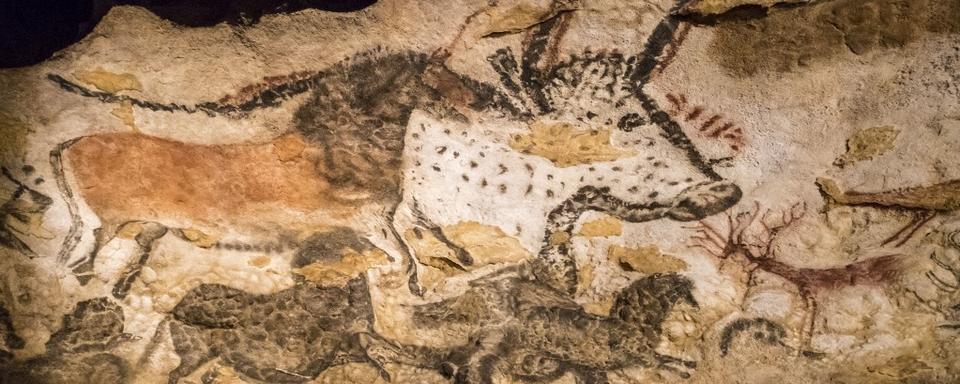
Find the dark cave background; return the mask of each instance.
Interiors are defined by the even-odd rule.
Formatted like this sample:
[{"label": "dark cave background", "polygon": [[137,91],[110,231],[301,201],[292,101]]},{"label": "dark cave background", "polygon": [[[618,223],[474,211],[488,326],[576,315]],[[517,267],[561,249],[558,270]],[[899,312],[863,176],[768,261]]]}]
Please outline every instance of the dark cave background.
[{"label": "dark cave background", "polygon": [[118,5],[134,5],[146,8],[161,17],[177,24],[192,27],[211,26],[223,22],[235,25],[253,25],[265,14],[294,12],[309,8],[337,12],[351,12],[360,10],[374,4],[377,0],[0,0],[0,68],[22,67],[38,63],[48,58],[54,53],[80,40],[90,32],[111,7]]}]

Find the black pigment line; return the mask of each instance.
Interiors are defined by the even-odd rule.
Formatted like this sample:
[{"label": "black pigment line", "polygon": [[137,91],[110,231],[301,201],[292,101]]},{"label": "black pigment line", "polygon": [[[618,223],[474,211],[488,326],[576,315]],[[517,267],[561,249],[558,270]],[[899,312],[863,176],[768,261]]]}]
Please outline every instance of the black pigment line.
[{"label": "black pigment line", "polygon": [[644,50],[639,56],[640,59],[634,72],[630,78],[639,92],[649,79],[651,74],[658,64],[658,59],[663,52],[666,46],[673,42],[678,22],[673,15],[691,0],[680,0],[674,6],[656,26],[645,44]]},{"label": "black pigment line", "polygon": [[58,253],[57,261],[62,264],[66,263],[69,259],[73,251],[81,239],[83,225],[75,198],[64,173],[62,156],[64,150],[82,138],[80,137],[62,143],[56,146],[50,153],[50,161],[56,182],[67,207],[71,223],[70,227],[62,242],[61,248]]},{"label": "black pigment line", "polygon": [[676,121],[670,118],[670,116],[660,108],[658,104],[641,89],[638,89],[636,95],[641,102],[641,105],[648,115],[651,121],[661,127],[663,131],[662,136],[668,140],[671,144],[685,153],[689,162],[707,177],[714,181],[720,181],[722,178],[703,157]]},{"label": "black pigment line", "polygon": [[238,117],[257,109],[279,106],[282,102],[291,97],[308,91],[314,88],[326,74],[321,72],[310,77],[276,85],[254,95],[249,99],[238,104],[225,104],[211,101],[199,103],[193,106],[174,103],[160,103],[142,100],[134,97],[89,89],[68,80],[57,74],[48,74],[47,78],[66,91],[85,97],[95,98],[106,103],[123,103],[128,102],[132,105],[153,111],[166,112],[204,113],[209,116],[224,115],[231,117]]},{"label": "black pigment line", "polygon": [[599,188],[592,186],[585,186],[552,210],[548,216],[542,248],[534,265],[534,273],[541,281],[566,294],[575,294],[577,278],[577,267],[568,247],[574,226],[584,212],[592,210],[611,215],[627,222],[636,223],[650,221],[663,218],[672,206],[660,203],[629,203],[611,195],[608,188]]}]

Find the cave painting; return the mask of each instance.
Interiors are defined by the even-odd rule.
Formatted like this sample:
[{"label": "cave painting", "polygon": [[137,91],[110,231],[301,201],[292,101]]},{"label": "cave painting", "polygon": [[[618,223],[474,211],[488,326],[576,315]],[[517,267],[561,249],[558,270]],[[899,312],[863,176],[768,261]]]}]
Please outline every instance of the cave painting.
[{"label": "cave painting", "polygon": [[[368,236],[390,245],[394,257],[408,265],[411,292],[421,294],[416,261],[406,248],[392,217],[402,203],[427,212],[433,203],[470,205],[471,200],[495,193],[496,201],[486,210],[516,209],[536,195],[557,206],[542,213],[538,227],[522,229],[534,234],[559,228],[568,233],[584,210],[601,211],[631,223],[661,219],[696,220],[722,211],[740,200],[740,188],[718,175],[681,129],[643,89],[678,23],[669,17],[658,23],[642,54],[632,56],[615,52],[586,53],[558,63],[549,53],[560,38],[571,14],[559,13],[531,30],[519,61],[509,49],[500,49],[487,59],[500,78],[500,84],[486,84],[449,71],[439,55],[387,51],[363,53],[310,76],[300,74],[258,92],[243,90],[240,102],[205,102],[197,105],[162,104],[85,88],[53,73],[48,78],[67,91],[111,103],[130,103],[137,107],[169,112],[220,114],[240,118],[253,109],[275,107],[293,94],[310,92],[309,98],[293,115],[295,130],[264,144],[192,145],[135,133],[103,134],[77,138],[60,146],[52,156],[56,169],[73,171],[60,177],[67,196],[75,189],[102,222],[95,231],[98,248],[110,240],[126,222],[153,222],[182,236],[185,229],[215,236],[228,230],[256,233],[264,227],[278,227],[286,231],[262,242],[280,241],[277,249],[295,245],[312,231],[332,225],[374,225]],[[439,116],[464,113],[531,126],[529,144],[501,145],[475,134],[468,123],[455,133]],[[543,129],[577,130],[575,137],[595,137],[601,140],[569,140],[587,149],[579,160],[554,158],[536,147],[537,135]],[[542,274],[557,287],[568,290],[576,269],[561,243],[541,250]],[[80,277],[90,274],[97,251],[78,259],[71,255],[82,225],[78,221],[62,249],[61,260],[69,259]],[[448,185],[456,190],[435,200],[417,196],[415,184]],[[120,285],[138,273],[143,257],[120,280]],[[413,163],[404,181],[402,165],[405,159]],[[244,244],[241,249],[259,250],[270,245]],[[411,123],[411,115],[426,113],[420,124]],[[496,222],[500,227],[521,227],[518,222]],[[411,199],[400,195],[403,188],[414,191]],[[119,286],[113,293],[122,298],[125,289]]]},{"label": "cave painting", "polygon": [[[760,12],[738,2],[678,1],[638,6],[639,43],[596,40],[577,23],[601,8],[587,2],[556,0],[504,9],[494,2],[468,15],[443,44],[366,47],[322,67],[266,77],[225,96],[213,94],[190,103],[147,97],[157,79],[89,64],[86,70],[45,69],[41,82],[66,101],[97,107],[120,119],[119,129],[90,129],[49,141],[42,173],[27,165],[3,166],[0,251],[50,263],[69,282],[70,298],[45,320],[49,336],[25,325],[17,315],[37,304],[6,280],[0,283],[0,382],[310,383],[355,381],[374,382],[532,383],[699,382],[727,376],[743,361],[768,359],[809,370],[857,348],[883,348],[902,335],[890,330],[915,318],[898,318],[890,308],[907,308],[946,338],[913,343],[942,349],[960,335],[960,226],[957,220],[957,178],[948,165],[936,164],[937,182],[869,189],[844,177],[897,154],[913,134],[881,121],[830,148],[847,154],[820,153],[790,166],[765,152],[809,147],[808,136],[780,138],[781,106],[755,112],[716,95],[750,92],[739,83],[711,94],[686,83],[688,73],[703,82],[698,55],[708,54],[740,82],[769,73],[735,57],[741,50],[713,51],[757,25],[782,21],[784,15],[833,9],[829,3],[763,4]],[[142,127],[141,112],[165,122],[204,121],[256,127],[268,112],[282,116],[257,140],[189,140]],[[917,367],[900,358],[862,368],[886,377],[907,378]],[[787,78],[840,54],[832,52],[791,61],[775,74]],[[743,371],[745,381],[765,382],[766,369]],[[937,136],[949,145],[950,122],[939,122]],[[791,166],[819,168],[770,176]],[[47,234],[52,220],[61,234]],[[464,43],[479,28],[478,42]],[[857,308],[837,308],[852,299]]]}]

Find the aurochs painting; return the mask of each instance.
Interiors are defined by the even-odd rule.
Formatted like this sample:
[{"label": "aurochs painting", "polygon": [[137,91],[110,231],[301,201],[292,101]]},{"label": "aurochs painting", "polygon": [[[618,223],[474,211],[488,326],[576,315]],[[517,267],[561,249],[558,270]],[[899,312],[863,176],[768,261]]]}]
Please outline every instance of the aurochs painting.
[{"label": "aurochs painting", "polygon": [[960,5],[949,2],[889,0],[815,2],[536,0],[431,2],[384,0],[357,12],[335,13],[310,9],[261,17],[255,24],[180,27],[138,6],[114,7],[91,35],[39,65],[2,71],[0,179],[0,383],[696,383],[781,382],[792,383],[951,383],[960,380],[960,221]]}]

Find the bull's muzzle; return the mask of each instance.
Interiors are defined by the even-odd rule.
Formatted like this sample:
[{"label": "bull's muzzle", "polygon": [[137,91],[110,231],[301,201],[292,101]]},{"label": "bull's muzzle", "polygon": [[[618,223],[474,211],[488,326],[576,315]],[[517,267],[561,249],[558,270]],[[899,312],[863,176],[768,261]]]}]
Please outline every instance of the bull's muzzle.
[{"label": "bull's muzzle", "polygon": [[676,199],[666,215],[670,218],[679,221],[692,221],[699,220],[723,211],[736,204],[742,196],[742,192],[737,185],[727,181],[712,181],[695,185],[683,191]]}]

